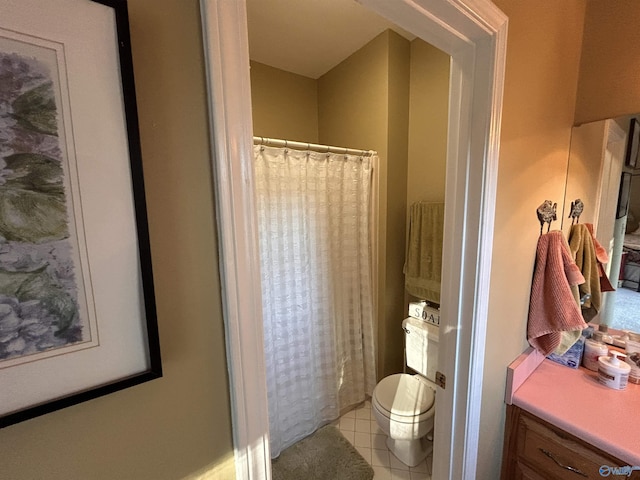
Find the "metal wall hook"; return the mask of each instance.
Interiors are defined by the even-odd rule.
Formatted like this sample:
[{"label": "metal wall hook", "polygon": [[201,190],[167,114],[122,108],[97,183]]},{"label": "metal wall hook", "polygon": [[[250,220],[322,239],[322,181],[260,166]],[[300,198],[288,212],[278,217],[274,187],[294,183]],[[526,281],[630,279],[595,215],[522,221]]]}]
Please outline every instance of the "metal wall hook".
[{"label": "metal wall hook", "polygon": [[574,200],[576,201],[571,202],[571,207],[570,212],[568,218],[572,219],[571,225],[574,225],[574,221],[577,224],[582,213],[584,208],[584,203],[579,199]]},{"label": "metal wall hook", "polygon": [[557,203],[554,203],[550,200],[545,200],[537,209],[537,216],[539,220],[540,224],[540,236],[543,232],[543,227],[545,223],[548,224],[547,233],[549,232],[551,223],[557,219]]}]

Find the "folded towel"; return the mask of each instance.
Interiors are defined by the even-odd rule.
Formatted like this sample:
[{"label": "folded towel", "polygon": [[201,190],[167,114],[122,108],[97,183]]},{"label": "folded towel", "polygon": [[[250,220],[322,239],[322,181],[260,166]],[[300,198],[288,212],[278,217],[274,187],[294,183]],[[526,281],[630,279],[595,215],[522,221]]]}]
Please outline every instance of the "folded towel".
[{"label": "folded towel", "polygon": [[587,223],[585,224],[591,235],[593,240],[598,267],[598,271],[600,282],[600,288],[601,292],[615,291],[615,289],[610,282],[606,274],[603,263],[604,265],[609,261],[607,252],[603,246],[599,242],[595,236],[594,232],[594,228],[592,224]]},{"label": "folded towel", "polygon": [[572,256],[585,279],[585,282],[579,286],[580,298],[589,295],[583,306],[585,310],[592,310],[590,316],[594,315],[600,310],[601,302],[600,276],[593,237],[586,224],[574,224],[571,229],[569,237],[569,244]]},{"label": "folded towel", "polygon": [[606,250],[599,242],[596,237],[594,232],[594,228],[593,224],[585,223],[585,225],[591,236],[594,246],[596,258],[600,263],[604,264],[608,263],[609,257],[608,259],[608,254]]},{"label": "folded towel", "polygon": [[423,300],[427,300],[439,304],[440,298],[442,259],[443,226],[444,222],[444,203],[415,202],[410,208],[409,237],[404,268],[405,280],[405,287],[408,293]]},{"label": "folded towel", "polygon": [[[554,351],[562,344],[560,351],[564,348],[570,348],[570,337],[580,338],[579,333],[587,326],[583,319],[580,308],[577,285],[586,281],[573,259],[566,241],[561,231],[553,231],[539,237],[530,300],[527,332],[528,342],[545,356]],[[568,335],[563,336],[563,332],[575,332]]]}]

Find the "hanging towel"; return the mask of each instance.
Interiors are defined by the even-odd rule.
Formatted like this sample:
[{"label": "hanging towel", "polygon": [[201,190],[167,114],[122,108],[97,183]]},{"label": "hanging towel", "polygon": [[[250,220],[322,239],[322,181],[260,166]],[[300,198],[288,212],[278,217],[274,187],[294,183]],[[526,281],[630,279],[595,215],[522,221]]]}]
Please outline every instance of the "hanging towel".
[{"label": "hanging towel", "polygon": [[600,244],[596,237],[594,232],[594,228],[593,224],[585,223],[585,226],[589,232],[591,236],[594,246],[595,253],[597,261],[603,264],[607,264],[609,259],[605,248]]},{"label": "hanging towel", "polygon": [[[572,344],[567,346],[571,338],[579,339],[581,331],[587,327],[580,311],[577,286],[585,280],[573,259],[566,241],[561,231],[552,231],[539,237],[530,300],[527,333],[529,344],[546,356],[552,352],[563,354]],[[563,337],[564,332],[569,333]]]},{"label": "hanging towel", "polygon": [[444,203],[415,202],[410,208],[409,235],[406,258],[403,271],[405,275],[405,287],[408,293],[423,300],[427,300],[439,304],[440,300],[443,231],[444,217]]},{"label": "hanging towel", "polygon": [[610,282],[607,276],[604,268],[604,264],[608,263],[608,255],[606,250],[599,242],[595,236],[594,232],[594,228],[592,224],[587,223],[585,224],[591,235],[593,240],[599,275],[600,287],[601,292],[615,291],[615,289]]},{"label": "hanging towel", "polygon": [[569,237],[569,244],[572,256],[585,279],[585,283],[579,286],[580,298],[584,298],[585,295],[589,295],[583,305],[585,316],[592,319],[600,309],[601,303],[600,275],[599,273],[595,247],[592,234],[586,224],[576,224],[572,226]]}]

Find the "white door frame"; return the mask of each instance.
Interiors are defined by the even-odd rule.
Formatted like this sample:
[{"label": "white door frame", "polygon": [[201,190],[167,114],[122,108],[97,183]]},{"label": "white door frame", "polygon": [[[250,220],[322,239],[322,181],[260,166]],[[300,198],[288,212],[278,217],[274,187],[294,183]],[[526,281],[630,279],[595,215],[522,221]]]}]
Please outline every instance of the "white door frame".
[{"label": "white door frame", "polygon": [[[506,49],[507,18],[490,0],[359,0],[362,4],[452,56],[451,69],[443,260],[440,362],[447,379],[446,389],[438,391],[433,479],[474,479],[476,471],[487,320],[503,84]],[[268,437],[268,415],[261,321],[261,294],[253,182],[252,149],[252,124],[246,8],[244,0],[200,0],[209,96],[213,169],[220,251],[220,270],[222,283],[237,479],[271,479]]]}]

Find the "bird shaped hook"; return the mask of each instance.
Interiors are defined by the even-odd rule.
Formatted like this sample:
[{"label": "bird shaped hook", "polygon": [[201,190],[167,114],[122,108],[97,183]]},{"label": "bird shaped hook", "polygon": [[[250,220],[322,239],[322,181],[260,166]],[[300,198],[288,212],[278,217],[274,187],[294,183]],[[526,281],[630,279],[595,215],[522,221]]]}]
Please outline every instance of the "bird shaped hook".
[{"label": "bird shaped hook", "polygon": [[574,221],[577,224],[582,213],[584,208],[584,203],[579,199],[574,200],[576,201],[571,202],[571,207],[570,212],[568,218],[572,219],[571,225],[574,225]]},{"label": "bird shaped hook", "polygon": [[553,203],[549,200],[545,200],[537,209],[537,216],[540,223],[540,236],[543,232],[543,227],[545,223],[548,224],[547,233],[549,232],[551,223],[557,219],[557,215],[556,211],[557,207],[557,203]]}]

